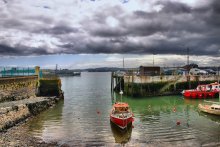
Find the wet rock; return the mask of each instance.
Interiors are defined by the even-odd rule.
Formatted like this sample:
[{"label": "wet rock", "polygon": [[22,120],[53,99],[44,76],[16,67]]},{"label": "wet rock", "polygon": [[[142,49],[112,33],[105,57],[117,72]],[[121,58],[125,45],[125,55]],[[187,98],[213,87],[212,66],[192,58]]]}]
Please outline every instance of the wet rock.
[{"label": "wet rock", "polygon": [[22,100],[14,102],[8,102],[0,104],[0,132],[5,130],[23,121],[28,118],[28,117],[37,115],[38,114],[42,111],[49,108],[54,105],[59,100],[55,97],[37,97],[35,98]]},{"label": "wet rock", "polygon": [[12,111],[18,111],[18,106],[14,106],[13,104],[12,109]]}]

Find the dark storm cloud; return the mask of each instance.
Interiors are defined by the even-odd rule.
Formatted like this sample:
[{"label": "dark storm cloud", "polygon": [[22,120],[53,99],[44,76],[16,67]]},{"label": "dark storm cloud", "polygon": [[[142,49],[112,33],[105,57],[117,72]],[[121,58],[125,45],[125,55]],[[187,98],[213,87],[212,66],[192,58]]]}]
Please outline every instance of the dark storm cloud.
[{"label": "dark storm cloud", "polygon": [[[179,30],[177,31],[181,31],[180,29],[184,29],[186,24],[186,22],[188,18],[184,18],[184,14],[190,14],[191,12],[191,8],[185,4],[176,2],[169,2],[171,1],[166,2],[162,1],[163,2],[158,2],[155,4],[159,5],[159,4],[163,6],[162,10],[159,12],[149,12],[138,10],[139,11],[134,11],[133,14],[129,15],[123,15],[119,18],[116,14],[116,18],[121,22],[120,27],[116,28],[102,27],[95,30],[91,30],[91,34],[95,36],[107,37],[111,37],[115,36],[116,37],[129,35],[130,36],[148,36],[156,33],[167,32],[174,30],[175,32],[175,25],[177,30],[178,28]],[[103,16],[102,15],[98,18],[100,19],[96,18],[96,20],[105,20]],[[175,17],[179,17],[180,20],[179,20]],[[188,20],[192,22],[192,19]],[[181,24],[175,24],[177,23],[183,23]],[[100,15],[95,15],[98,16]]]},{"label": "dark storm cloud", "polygon": [[[173,31],[180,31],[184,29],[188,29],[186,25],[191,25],[185,22],[188,20],[192,23],[193,18],[186,18],[188,17],[183,15],[191,12],[191,8],[184,4],[175,2],[174,3],[170,2],[159,2],[156,4],[160,4],[164,6],[160,12],[147,12],[139,10],[138,11],[134,11],[133,14],[127,15],[122,15],[121,17],[117,16],[116,17],[120,22],[120,26],[116,28],[111,28],[107,26],[93,29],[89,30],[91,34],[91,35],[95,36],[106,37],[110,37],[131,36],[148,36],[152,35],[156,33],[161,33]],[[103,16],[100,16],[100,18],[95,18],[98,20],[105,20]],[[197,28],[196,25],[195,28]]]},{"label": "dark storm cloud", "polygon": [[108,27],[101,29],[99,29],[91,30],[90,34],[94,36],[107,37],[116,37],[125,36],[129,33],[128,32],[123,30],[119,28],[113,28],[115,29],[111,28],[106,28]]},{"label": "dark storm cloud", "polygon": [[65,44],[58,46],[60,47],[70,49],[74,49],[75,46],[74,43],[68,43],[70,44]]},{"label": "dark storm cloud", "polygon": [[50,28],[46,28],[46,27],[39,29],[37,29],[33,32],[37,33],[41,33],[55,35],[60,35],[64,34],[66,35],[70,33],[77,33],[78,31],[78,29],[71,27],[63,25],[59,25],[61,26],[55,26]]},{"label": "dark storm cloud", "polygon": [[24,23],[22,21],[13,19],[7,19],[5,20],[0,22],[1,26],[0,27],[5,28],[14,28],[19,29],[24,28]]},{"label": "dark storm cloud", "polygon": [[[220,42],[220,18],[220,0],[212,0],[212,2],[208,5],[197,7],[192,7],[184,3],[169,1],[158,1],[154,3],[154,6],[161,6],[161,10],[157,11],[137,10],[132,12],[124,10],[121,6],[114,6],[96,10],[90,17],[84,17],[77,26],[67,22],[60,22],[58,19],[39,15],[22,17],[24,20],[15,19],[8,18],[1,22],[1,28],[11,28],[25,31],[37,34],[45,34],[55,38],[60,42],[56,44],[57,49],[53,53],[57,54],[61,53],[72,54],[89,53],[94,54],[103,53],[110,54],[115,53],[146,54],[178,54],[182,55],[186,54],[186,48],[190,47],[190,53],[194,55],[199,55],[220,56]],[[37,48],[15,46],[14,48],[9,45],[1,45],[0,54],[7,55],[15,55],[50,54],[48,46]],[[108,17],[113,17],[117,22],[115,27],[113,27],[106,21]],[[0,43],[5,42],[0,39]],[[48,8],[52,8],[49,5]]]},{"label": "dark storm cloud", "polygon": [[1,0],[6,4],[9,3],[5,0]]},{"label": "dark storm cloud", "polygon": [[[0,14],[0,19],[4,20],[2,21],[0,21],[0,28],[5,29],[12,29],[22,31],[29,32],[33,32],[35,33],[38,29],[43,27],[44,30],[46,28],[44,27],[51,26],[49,25],[54,24],[54,20],[51,18],[43,16],[23,16],[22,18],[18,19],[12,17],[8,15],[3,13],[4,14]],[[52,28],[48,28],[51,29],[56,30],[56,27]],[[1,35],[1,31],[0,33]]]},{"label": "dark storm cloud", "polygon": [[20,54],[20,50],[12,47],[10,47],[6,45],[0,44],[0,55],[10,55],[14,56],[12,55]]},{"label": "dark storm cloud", "polygon": [[[220,2],[216,0],[212,4],[207,6],[194,9],[185,4],[177,2],[172,2],[170,1],[166,2],[162,1],[157,3],[163,6],[161,11],[157,12],[135,11],[132,15],[126,15],[126,17],[120,19],[120,27],[114,28],[114,29],[106,27],[106,28],[101,27],[96,30],[91,30],[90,33],[94,36],[96,36],[108,38],[129,37],[132,39],[138,37],[141,39],[141,37],[150,37],[153,35],[162,35],[166,38],[161,40],[156,38],[150,40],[153,43],[151,45],[145,44],[137,44],[126,42],[131,45],[131,47],[127,46],[124,42],[117,46],[117,50],[113,49],[116,46],[112,46],[112,49],[108,49],[110,45],[106,46],[100,44],[100,48],[111,50],[116,53],[134,53],[138,54],[145,53],[152,53],[152,48],[158,54],[187,54],[183,49],[178,49],[180,45],[184,44],[186,46],[192,48],[192,54],[197,55],[204,55],[217,56],[219,55],[220,43],[219,37],[220,31],[219,32],[220,20],[220,16],[219,14]],[[144,40],[149,41],[148,38],[142,40],[144,43]],[[95,54],[98,51],[94,49]],[[104,41],[103,44],[107,44]],[[215,49],[212,49],[214,45]],[[111,51],[108,52],[112,53]]]},{"label": "dark storm cloud", "polygon": [[165,1],[161,1],[156,4],[159,4],[163,5],[162,11],[160,12],[165,13],[169,13],[167,14],[171,13],[176,14],[187,13],[191,13],[191,7],[190,7],[187,5],[182,3],[176,2]]},{"label": "dark storm cloud", "polygon": [[[203,16],[201,16],[206,22],[214,27],[219,27],[220,25],[220,18],[219,20],[220,16],[220,2],[219,0],[215,0],[211,5],[212,6],[208,9],[204,9]],[[197,11],[200,12],[199,8]]]},{"label": "dark storm cloud", "polygon": [[48,9],[52,9],[48,6],[43,6],[43,8]]},{"label": "dark storm cloud", "polygon": [[110,42],[115,43],[125,43],[127,41],[127,37],[120,37],[116,38],[112,38],[111,37]]},{"label": "dark storm cloud", "polygon": [[35,22],[36,24],[36,22],[45,24],[46,25],[50,25],[54,23],[54,18],[49,17],[49,16],[36,15],[34,16],[23,16],[22,19],[32,22]]},{"label": "dark storm cloud", "polygon": [[135,11],[133,12],[135,16],[135,17],[142,18],[146,18],[146,19],[150,17],[156,16],[156,14],[155,13],[151,13],[140,10]]},{"label": "dark storm cloud", "polygon": [[5,55],[14,56],[20,56],[35,55],[43,55],[50,54],[49,52],[44,49],[46,48],[31,48],[23,46],[20,46],[12,47],[2,44],[0,44],[0,56],[7,56]]}]

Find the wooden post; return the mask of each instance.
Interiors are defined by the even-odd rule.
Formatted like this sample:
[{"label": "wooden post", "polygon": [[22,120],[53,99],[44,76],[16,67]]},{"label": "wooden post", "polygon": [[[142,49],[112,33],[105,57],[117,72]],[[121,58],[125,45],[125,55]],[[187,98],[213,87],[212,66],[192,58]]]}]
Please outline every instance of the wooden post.
[{"label": "wooden post", "polygon": [[113,91],[114,91],[116,80],[114,76],[113,79]]},{"label": "wooden post", "polygon": [[132,83],[131,90],[133,96],[133,91],[134,79],[134,75],[132,71]]},{"label": "wooden post", "polygon": [[35,73],[38,77],[38,81],[40,78],[40,68],[41,67],[37,66],[35,68]]},{"label": "wooden post", "polygon": [[112,92],[112,84],[113,80],[112,82],[113,75],[113,71],[111,74],[111,94]]},{"label": "wooden post", "polygon": [[174,86],[174,91],[176,91],[176,85],[177,79],[177,75],[175,75],[175,79]]}]

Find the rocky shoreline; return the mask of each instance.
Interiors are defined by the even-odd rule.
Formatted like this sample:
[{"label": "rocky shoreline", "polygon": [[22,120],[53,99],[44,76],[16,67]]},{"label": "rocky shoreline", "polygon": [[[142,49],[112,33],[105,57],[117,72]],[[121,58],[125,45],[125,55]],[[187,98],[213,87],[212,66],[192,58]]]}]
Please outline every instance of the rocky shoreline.
[{"label": "rocky shoreline", "polygon": [[31,147],[29,146],[38,147],[53,147],[58,146],[56,142],[47,143],[42,140],[43,139],[37,138],[28,133],[28,129],[25,123],[26,122],[30,119],[33,119],[31,118],[26,119],[26,120],[7,130],[0,132],[0,146],[3,147],[21,147],[19,146],[26,147]]},{"label": "rocky shoreline", "polygon": [[56,97],[33,97],[31,98],[18,101],[14,101],[2,103],[0,103],[0,146],[6,147],[11,146],[44,146],[59,146],[55,143],[46,143],[40,139],[32,136],[32,135],[28,133],[25,123],[31,119],[36,115],[40,113],[40,112],[53,106],[58,102],[60,98]]},{"label": "rocky shoreline", "polygon": [[44,142],[40,139],[34,137],[28,133],[28,129],[25,124],[30,119],[41,112],[55,105],[59,100],[64,98],[63,90],[62,92],[61,87],[61,79],[58,77],[41,78],[40,73],[40,67],[36,66],[35,69],[35,75],[25,76],[6,77],[0,78],[0,146],[44,146],[56,146],[56,143],[48,143],[50,144]]},{"label": "rocky shoreline", "polygon": [[4,131],[22,121],[23,121],[31,116],[37,115],[38,114],[42,111],[54,105],[60,98],[56,97],[32,97],[32,98],[16,101],[7,102],[3,103],[0,103],[0,132],[3,131]]}]

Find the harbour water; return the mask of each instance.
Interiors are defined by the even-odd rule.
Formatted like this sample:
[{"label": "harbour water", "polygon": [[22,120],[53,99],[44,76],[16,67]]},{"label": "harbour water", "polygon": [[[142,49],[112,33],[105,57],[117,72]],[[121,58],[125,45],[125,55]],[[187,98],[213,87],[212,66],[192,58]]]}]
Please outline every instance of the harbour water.
[{"label": "harbour water", "polygon": [[[28,128],[29,133],[47,142],[56,142],[60,145],[81,146],[88,146],[92,145],[97,146],[119,146],[122,144],[129,146],[163,145],[184,146],[197,146],[215,144],[220,142],[220,118],[216,116],[211,116],[198,111],[198,103],[202,102],[202,100],[197,100],[183,99],[180,95],[176,96],[146,97],[148,98],[134,98],[124,95],[122,100],[129,103],[134,114],[135,120],[133,126],[122,132],[109,122],[109,116],[112,104],[116,99],[112,99],[110,88],[111,90],[111,73],[88,73],[84,72],[80,77],[62,77],[62,90],[63,88],[65,98],[52,108],[51,108],[40,114],[26,124]],[[121,98],[117,94],[115,98]]]}]

